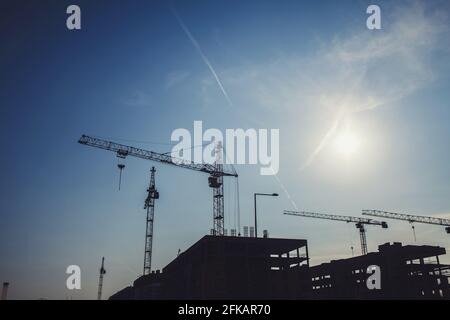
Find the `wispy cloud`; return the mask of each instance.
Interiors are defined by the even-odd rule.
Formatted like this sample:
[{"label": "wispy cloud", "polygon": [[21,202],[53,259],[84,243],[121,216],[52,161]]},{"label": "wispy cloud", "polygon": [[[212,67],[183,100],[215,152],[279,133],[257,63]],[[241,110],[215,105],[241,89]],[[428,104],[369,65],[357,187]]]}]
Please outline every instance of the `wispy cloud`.
[{"label": "wispy cloud", "polygon": [[446,213],[436,213],[432,214],[433,217],[446,219],[450,219],[450,213],[444,212]]},{"label": "wispy cloud", "polygon": [[222,93],[230,106],[233,106],[233,104],[219,77],[217,73],[210,62],[208,58],[204,53],[202,49],[197,41],[183,21],[179,15],[174,7],[172,7],[172,11],[178,22],[180,26],[183,30],[188,38],[199,54],[201,58],[205,64],[208,68],[214,78]]},{"label": "wispy cloud", "polygon": [[190,74],[189,73],[189,72],[182,70],[176,70],[168,73],[165,80],[165,85],[166,89],[168,89],[182,82],[188,78]]},{"label": "wispy cloud", "polygon": [[384,24],[382,30],[365,30],[338,35],[331,41],[320,46],[311,56],[280,56],[264,63],[223,71],[223,81],[229,88],[233,88],[235,99],[239,99],[241,104],[258,106],[259,112],[263,111],[302,115],[306,115],[308,112],[321,113],[323,118],[323,127],[315,126],[315,130],[322,133],[316,144],[299,167],[301,171],[313,163],[341,127],[343,122],[355,113],[371,110],[388,105],[414,93],[428,85],[441,73],[446,72],[436,67],[433,61],[434,56],[441,50],[447,54],[450,46],[449,30],[449,21],[443,12],[435,11],[425,7],[427,3],[417,3],[411,2],[410,5],[388,11],[383,11],[383,21],[390,21]]},{"label": "wispy cloud", "polygon": [[[374,109],[405,97],[413,93],[434,79],[434,70],[431,64],[431,55],[444,43],[440,42],[445,39],[448,29],[443,16],[439,12],[426,16],[425,9],[421,4],[416,3],[408,9],[400,12],[394,12],[392,18],[394,22],[390,28],[381,31],[377,34],[369,31],[365,31],[343,39],[336,38],[333,42],[318,58],[320,62],[329,67],[333,74],[328,79],[320,100],[328,106],[337,108],[335,121],[322,138],[301,169],[305,168],[310,165],[321,151],[327,144],[330,138],[349,114]],[[346,84],[346,89],[336,83]]]},{"label": "wispy cloud", "polygon": [[152,100],[153,100],[151,95],[143,91],[137,91],[133,92],[130,96],[123,100],[123,104],[129,107],[134,107],[138,108],[149,107],[152,105]]}]

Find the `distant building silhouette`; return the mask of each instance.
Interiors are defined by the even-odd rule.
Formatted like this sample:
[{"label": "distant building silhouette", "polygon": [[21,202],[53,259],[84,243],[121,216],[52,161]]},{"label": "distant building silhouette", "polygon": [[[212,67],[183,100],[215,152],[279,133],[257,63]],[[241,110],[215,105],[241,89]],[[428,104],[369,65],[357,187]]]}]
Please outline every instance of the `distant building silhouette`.
[{"label": "distant building silhouette", "polygon": [[[379,245],[379,251],[347,259],[336,260],[316,266],[310,268],[312,280],[312,298],[325,299],[435,299],[450,298],[450,288],[448,280],[449,274],[449,266],[440,264],[438,256],[446,253],[445,249],[441,247],[427,246],[404,246],[400,243],[387,244]],[[367,268],[372,265],[380,266],[381,284],[381,289],[369,290],[366,282],[368,277]]]},{"label": "distant building silhouette", "polygon": [[2,292],[1,296],[1,300],[7,300],[8,290],[9,286],[9,282],[3,282]]}]

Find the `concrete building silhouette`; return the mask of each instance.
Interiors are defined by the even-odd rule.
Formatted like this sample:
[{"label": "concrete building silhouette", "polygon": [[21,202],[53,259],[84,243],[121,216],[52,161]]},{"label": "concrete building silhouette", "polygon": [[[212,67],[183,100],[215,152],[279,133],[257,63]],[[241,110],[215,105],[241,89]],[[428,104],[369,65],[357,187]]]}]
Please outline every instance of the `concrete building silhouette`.
[{"label": "concrete building silhouette", "polygon": [[[400,243],[387,244],[379,245],[379,251],[347,259],[336,260],[316,266],[310,268],[312,280],[312,298],[321,299],[435,299],[450,298],[450,288],[448,280],[450,267],[439,263],[439,256],[446,253],[445,248],[432,246],[416,246],[410,245],[404,246]],[[371,273],[367,273],[367,268],[373,265],[380,267],[380,282],[381,286],[380,290],[369,289],[366,282]]]},{"label": "concrete building silhouette", "polygon": [[[111,299],[284,299],[450,299],[450,287],[448,279],[450,274],[450,266],[439,263],[439,256],[445,254],[445,248],[430,246],[403,246],[399,243],[379,245],[379,251],[347,259],[336,260],[310,267],[307,240],[222,236],[205,236],[167,265],[162,272],[157,271],[139,278],[130,286],[114,294]],[[370,265],[378,265],[381,270],[381,290],[369,290],[366,284],[367,279],[370,275],[366,271]]]},{"label": "concrete building silhouette", "polygon": [[133,287],[124,288],[109,299],[259,299],[296,299],[307,298],[310,290],[311,281],[309,273],[307,240],[218,236],[205,236],[168,264],[161,273],[156,272],[139,278],[134,282]]}]

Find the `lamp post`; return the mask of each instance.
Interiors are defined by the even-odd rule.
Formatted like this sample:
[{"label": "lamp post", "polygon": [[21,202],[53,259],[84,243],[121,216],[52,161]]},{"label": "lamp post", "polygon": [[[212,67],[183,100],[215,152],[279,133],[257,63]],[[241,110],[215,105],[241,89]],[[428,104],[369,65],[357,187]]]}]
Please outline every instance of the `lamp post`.
[{"label": "lamp post", "polygon": [[254,207],[255,217],[254,215],[255,221],[255,238],[257,238],[257,212],[256,197],[259,196],[271,196],[276,197],[279,195],[276,193],[269,194],[267,193],[254,193]]}]

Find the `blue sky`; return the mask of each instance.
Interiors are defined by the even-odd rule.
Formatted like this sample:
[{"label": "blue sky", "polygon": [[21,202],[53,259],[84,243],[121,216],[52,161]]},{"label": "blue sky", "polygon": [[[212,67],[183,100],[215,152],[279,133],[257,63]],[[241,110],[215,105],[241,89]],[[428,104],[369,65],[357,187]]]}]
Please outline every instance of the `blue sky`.
[{"label": "blue sky", "polygon": [[[252,225],[252,192],[280,192],[279,199],[259,199],[260,229],[268,229],[272,237],[308,238],[313,264],[351,255],[350,244],[359,250],[358,233],[353,225],[283,216],[282,209],[298,209],[358,216],[363,208],[383,209],[422,215],[449,216],[450,175],[449,124],[450,73],[449,6],[447,1],[338,1],[177,1],[172,6],[166,1],[76,1],[82,11],[82,31],[68,31],[65,26],[67,1],[1,2],[0,82],[2,166],[1,192],[0,281],[11,281],[10,298],[95,298],[100,258],[106,257],[105,297],[130,284],[142,271],[145,222],[143,206],[150,166],[157,166],[156,184],[160,194],[155,213],[154,268],[161,268],[211,229],[212,201],[206,175],[130,158],[126,160],[122,190],[118,192],[117,158],[111,153],[76,144],[81,133],[107,138],[161,152],[170,151],[170,134],[177,128],[193,129],[193,120],[202,120],[205,128],[280,128],[280,170],[277,177],[259,176],[259,166],[237,166],[240,187],[241,225]],[[376,245],[390,241],[413,242],[409,224],[390,220],[388,230],[368,229],[369,250],[376,250]],[[361,144],[352,157],[344,159],[334,148],[334,141],[348,125]],[[441,227],[417,225],[418,243],[450,247],[448,238]],[[65,268],[72,263],[82,267],[82,291],[65,290]],[[366,28],[366,7],[374,2],[382,9],[382,30],[371,31]],[[233,227],[234,181],[226,180],[227,228]],[[221,81],[223,91],[204,61],[205,56]],[[174,14],[174,9],[193,38],[189,38]],[[201,47],[202,57],[192,40]]]}]

